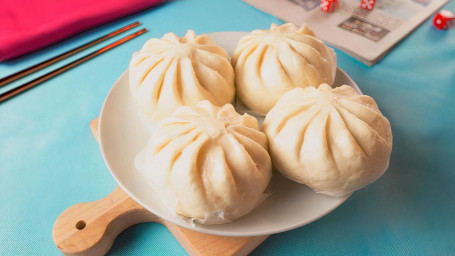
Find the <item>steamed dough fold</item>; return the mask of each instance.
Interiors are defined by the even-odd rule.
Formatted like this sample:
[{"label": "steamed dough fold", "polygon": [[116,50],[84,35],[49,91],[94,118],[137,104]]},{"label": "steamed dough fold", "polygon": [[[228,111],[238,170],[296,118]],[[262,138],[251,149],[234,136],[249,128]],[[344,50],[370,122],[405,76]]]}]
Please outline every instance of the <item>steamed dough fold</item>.
[{"label": "steamed dough fold", "polygon": [[235,80],[237,97],[249,108],[259,114],[265,115],[273,106],[281,95],[294,88],[311,86],[316,87],[323,83],[332,84],[334,80],[337,66],[335,52],[316,37],[305,23],[299,28],[290,22],[281,26],[272,24],[269,30],[255,30],[245,37],[241,38],[232,56],[232,62],[236,75]]},{"label": "steamed dough fold", "polygon": [[160,39],[151,39],[147,41],[139,52],[134,53],[129,65],[129,80],[131,93],[135,102],[143,112],[153,120],[157,121],[169,115],[177,108],[181,106],[193,106],[201,100],[208,100],[213,104],[220,106],[232,102],[235,94],[234,79],[234,72],[227,53],[224,49],[216,45],[214,41],[207,35],[197,35],[190,29],[184,37],[179,37],[172,33],[168,33]]},{"label": "steamed dough fold", "polygon": [[267,150],[267,138],[259,129],[257,120],[253,117],[246,114],[242,115],[238,114],[230,103],[220,107],[215,106],[208,101],[201,101],[193,107],[181,106],[170,116],[162,120],[157,127],[145,149],[139,154],[136,160],[136,167],[144,176],[163,202],[171,211],[185,217],[192,218],[202,223],[213,224],[229,222],[249,212],[265,198],[264,192],[271,177],[271,160]]},{"label": "steamed dough fold", "polygon": [[333,89],[325,83],[316,88],[312,87],[294,89],[283,95],[267,115],[262,126],[262,131],[267,135],[269,143],[269,150],[274,166],[286,177],[297,182],[308,185],[317,192],[333,196],[342,196],[362,188],[378,179],[388,168],[392,145],[392,136],[390,123],[381,113],[373,98],[365,95],[358,95],[352,87],[345,85]]}]

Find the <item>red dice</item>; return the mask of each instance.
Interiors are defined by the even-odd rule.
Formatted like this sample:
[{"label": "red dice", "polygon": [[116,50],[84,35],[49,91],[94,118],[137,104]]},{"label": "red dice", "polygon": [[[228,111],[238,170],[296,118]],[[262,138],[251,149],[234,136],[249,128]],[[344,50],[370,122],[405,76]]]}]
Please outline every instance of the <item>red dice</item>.
[{"label": "red dice", "polygon": [[433,24],[436,28],[444,30],[446,30],[453,26],[454,24],[454,20],[455,16],[451,11],[445,10],[441,10],[440,12],[436,14],[433,20]]},{"label": "red dice", "polygon": [[361,4],[360,7],[367,10],[371,10],[373,9],[375,4],[375,0],[361,0]]},{"label": "red dice", "polygon": [[339,0],[321,0],[320,2],[320,6],[323,11],[326,12],[334,12],[339,6]]}]

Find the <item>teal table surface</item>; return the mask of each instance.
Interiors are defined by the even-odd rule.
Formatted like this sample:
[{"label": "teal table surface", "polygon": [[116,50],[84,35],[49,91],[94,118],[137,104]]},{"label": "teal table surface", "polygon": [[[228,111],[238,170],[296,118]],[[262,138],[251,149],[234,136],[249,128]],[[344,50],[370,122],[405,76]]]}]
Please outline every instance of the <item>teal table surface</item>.
[{"label": "teal table surface", "polygon": [[[323,218],[295,230],[272,235],[253,251],[251,255],[455,255],[455,27],[445,32],[434,29],[430,20],[426,20],[374,67],[368,67],[337,49],[338,65],[354,79],[365,94],[374,97],[384,115],[390,120],[394,138],[392,155],[389,169],[378,181],[355,193],[341,206]],[[105,196],[117,186],[104,163],[98,146],[89,129],[89,122],[98,116],[105,97],[116,79],[127,67],[132,53],[140,48],[148,38],[159,37],[170,31],[182,36],[188,28],[200,33],[223,31],[246,31],[269,28],[270,24],[284,22],[239,0],[223,1],[181,0],[172,1],[83,33],[37,52],[0,64],[0,78],[95,38],[113,29],[136,20],[142,22],[149,32],[109,52],[87,62],[20,95],[0,104],[0,255],[60,255],[52,239],[53,223],[63,210],[77,203],[97,200]],[[120,234],[108,255],[186,255],[185,251],[168,230],[160,224],[148,223],[135,226]],[[455,2],[451,2],[444,8],[455,11]],[[5,90],[12,87],[0,88],[0,93]]]}]

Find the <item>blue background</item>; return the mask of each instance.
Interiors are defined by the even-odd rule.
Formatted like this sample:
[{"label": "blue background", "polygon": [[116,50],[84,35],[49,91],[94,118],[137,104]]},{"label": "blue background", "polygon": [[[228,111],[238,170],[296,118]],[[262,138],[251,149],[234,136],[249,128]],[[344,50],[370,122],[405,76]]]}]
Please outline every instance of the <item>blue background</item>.
[{"label": "blue background", "polygon": [[[455,255],[455,30],[441,31],[432,28],[431,20],[427,20],[392,50],[383,60],[373,67],[368,67],[337,49],[338,65],[354,79],[365,94],[374,97],[383,113],[391,121],[394,138],[393,150],[389,170],[378,181],[355,193],[342,205],[333,212],[317,221],[295,230],[273,235],[261,244],[251,255]],[[246,31],[269,28],[270,24],[283,22],[239,0],[223,1],[202,1],[182,0],[172,1],[76,36],[37,52],[0,64],[0,78],[88,41],[132,21],[139,20],[150,32],[40,85],[0,105],[0,255],[59,255],[52,239],[52,228],[55,220],[63,210],[76,203],[96,200],[105,196],[116,187],[116,183],[105,166],[97,144],[88,126],[90,121],[98,116],[105,96],[116,79],[127,67],[131,56],[149,37],[159,37],[170,31],[182,36],[187,29],[193,29],[198,33],[221,31]],[[110,251],[109,255],[185,255],[186,253],[169,231],[159,224],[147,223],[132,227],[121,234]],[[455,5],[452,1],[444,8],[455,11]],[[0,93],[14,86],[0,88]],[[14,84],[19,84],[30,79],[24,79]]]}]

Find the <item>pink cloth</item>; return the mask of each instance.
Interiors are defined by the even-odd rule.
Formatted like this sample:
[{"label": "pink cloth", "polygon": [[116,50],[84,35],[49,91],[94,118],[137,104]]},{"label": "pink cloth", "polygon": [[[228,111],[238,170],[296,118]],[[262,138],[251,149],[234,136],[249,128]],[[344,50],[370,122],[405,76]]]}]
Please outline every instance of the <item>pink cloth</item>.
[{"label": "pink cloth", "polygon": [[0,61],[12,58],[41,48],[80,32],[96,26],[158,4],[165,0],[0,0]]}]

